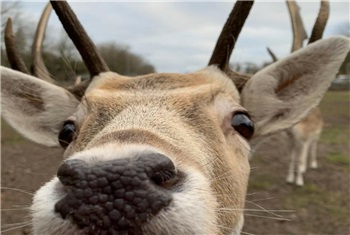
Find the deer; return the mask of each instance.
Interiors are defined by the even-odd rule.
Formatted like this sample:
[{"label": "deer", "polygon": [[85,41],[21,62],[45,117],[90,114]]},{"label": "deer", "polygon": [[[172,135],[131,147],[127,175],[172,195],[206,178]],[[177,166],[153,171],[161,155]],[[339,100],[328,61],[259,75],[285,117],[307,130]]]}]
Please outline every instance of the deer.
[{"label": "deer", "polygon": [[[286,182],[292,184],[294,183],[298,186],[303,186],[304,182],[303,175],[306,171],[308,159],[310,156],[310,168],[315,170],[318,166],[317,159],[317,144],[323,129],[324,123],[321,112],[320,107],[313,107],[303,119],[292,127],[286,130],[285,134],[289,137],[287,137],[291,142],[292,146],[291,147],[290,160]],[[303,41],[308,37],[300,15],[300,9],[296,2],[291,0],[292,1],[286,1],[291,20],[293,32],[293,41],[291,51],[291,53],[303,48]],[[309,39],[308,44],[309,44],[321,39],[327,22],[328,21],[330,8],[329,1],[321,1],[320,7],[317,18],[313,27],[310,39]],[[268,47],[268,51],[274,61],[278,60],[277,56]]]},{"label": "deer", "polygon": [[237,1],[234,6],[219,36],[207,66],[200,70],[186,74],[172,73],[157,73],[131,77],[111,72],[67,2],[63,1],[51,1],[52,6],[66,31],[81,55],[90,74],[90,81],[80,85],[74,92],[15,68],[1,67],[1,101],[3,118],[26,138],[42,145],[62,148],[64,159],[55,176],[35,193],[31,207],[33,235],[124,234],[177,234],[240,234],[244,223],[244,207],[250,170],[249,157],[253,148],[268,135],[287,129],[304,118],[309,111],[319,103],[350,48],[348,37],[336,36],[315,42],[262,69],[253,75],[239,73],[230,69],[228,63],[236,41],[253,5],[251,1]]}]

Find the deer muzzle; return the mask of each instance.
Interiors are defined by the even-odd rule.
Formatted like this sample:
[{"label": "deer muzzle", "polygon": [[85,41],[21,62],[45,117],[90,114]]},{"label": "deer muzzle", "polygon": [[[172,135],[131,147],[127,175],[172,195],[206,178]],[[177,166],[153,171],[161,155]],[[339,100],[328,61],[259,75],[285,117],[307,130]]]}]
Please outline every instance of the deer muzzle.
[{"label": "deer muzzle", "polygon": [[172,197],[166,186],[170,182],[176,178],[177,173],[174,165],[169,158],[161,154],[156,153],[143,156],[138,156],[133,158],[112,160],[89,165],[82,160],[78,159],[68,160],[62,164],[57,173],[59,180],[63,186],[65,192],[65,196],[55,204],[55,212],[60,214],[63,219],[69,219],[87,234],[142,234],[142,225],[171,203]]}]

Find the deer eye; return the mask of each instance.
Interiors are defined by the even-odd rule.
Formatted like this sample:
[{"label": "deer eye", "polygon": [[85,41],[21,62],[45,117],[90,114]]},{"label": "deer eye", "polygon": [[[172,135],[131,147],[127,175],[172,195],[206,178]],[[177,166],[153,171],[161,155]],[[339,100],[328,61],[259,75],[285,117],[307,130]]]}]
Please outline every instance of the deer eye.
[{"label": "deer eye", "polygon": [[67,147],[74,139],[76,135],[76,127],[73,121],[66,121],[63,126],[63,127],[60,132],[58,137],[59,143],[60,144],[62,148],[67,148]]},{"label": "deer eye", "polygon": [[245,138],[245,139],[250,140],[254,133],[254,125],[249,116],[247,113],[239,112],[238,113],[234,113],[234,114],[231,121],[231,125],[239,134]]}]

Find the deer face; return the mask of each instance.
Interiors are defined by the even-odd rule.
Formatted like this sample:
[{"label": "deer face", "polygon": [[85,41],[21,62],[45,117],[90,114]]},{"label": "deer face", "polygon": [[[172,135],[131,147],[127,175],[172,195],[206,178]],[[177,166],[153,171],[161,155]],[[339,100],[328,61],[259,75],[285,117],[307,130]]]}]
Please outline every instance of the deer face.
[{"label": "deer face", "polygon": [[[65,148],[64,161],[51,181],[47,183],[35,194],[32,207],[33,227],[34,234],[200,234],[239,234],[243,224],[243,211],[249,173],[248,159],[250,152],[248,141],[253,145],[262,137],[289,127],[303,118],[308,111],[318,103],[329,85],[349,49],[349,40],[340,36],[315,43],[258,72],[245,83],[235,84],[242,80],[238,74],[220,69],[215,64],[192,74],[153,74],[137,77],[127,77],[105,71],[103,62],[95,62],[90,70],[93,79],[79,99],[67,90],[36,78],[7,68],[1,68],[2,84],[2,113],[5,119],[23,135],[36,142],[50,146],[61,146]],[[51,2],[59,8],[67,3],[61,2]]]},{"label": "deer face", "polygon": [[[105,73],[95,78],[75,112],[68,118],[70,125],[74,125],[74,137],[65,152],[66,160],[58,172],[58,177],[43,187],[35,197],[33,207],[34,221],[39,233],[56,233],[47,229],[46,222],[50,216],[50,223],[59,224],[63,222],[61,217],[74,221],[63,231],[76,231],[75,222],[83,231],[94,232],[105,231],[107,226],[111,231],[125,230],[150,234],[214,234],[239,233],[243,222],[242,212],[249,173],[248,157],[249,147],[246,138],[236,130],[249,132],[253,130],[242,121],[241,129],[235,130],[231,123],[234,116],[245,115],[246,111],[239,103],[239,94],[227,76],[215,67],[209,67],[196,73],[184,75],[174,74],[153,74],[134,78],[124,77],[114,73]],[[88,183],[86,187],[81,185],[89,173],[79,179],[77,172],[88,172],[96,168],[105,169],[106,173],[96,177],[97,183],[100,178],[107,179],[110,190],[103,191],[106,185],[96,186]],[[113,167],[121,166],[121,171],[113,174],[123,176],[127,171],[134,172],[127,176],[136,182],[137,187],[126,187],[118,186],[119,179],[108,176],[108,172],[113,172]],[[114,218],[112,213],[117,202],[121,202],[120,218]],[[102,197],[109,196],[102,202],[91,202],[94,197]],[[139,198],[138,194],[150,195],[145,203]],[[146,179],[138,179],[137,172],[146,172]],[[44,212],[40,206],[46,203],[51,205]],[[92,216],[104,213],[103,221]],[[147,165],[160,169],[147,172]],[[90,211],[89,216],[81,213],[82,208]],[[58,233],[62,233],[62,227],[57,225]],[[221,213],[224,208],[231,208],[232,210]],[[73,165],[79,160],[83,164],[78,166]],[[67,208],[73,201],[78,205]],[[160,205],[153,210],[153,203]],[[231,229],[221,229],[218,225]],[[72,183],[73,178],[80,182]],[[90,196],[89,191],[95,192]],[[46,217],[36,216],[42,214]]]}]

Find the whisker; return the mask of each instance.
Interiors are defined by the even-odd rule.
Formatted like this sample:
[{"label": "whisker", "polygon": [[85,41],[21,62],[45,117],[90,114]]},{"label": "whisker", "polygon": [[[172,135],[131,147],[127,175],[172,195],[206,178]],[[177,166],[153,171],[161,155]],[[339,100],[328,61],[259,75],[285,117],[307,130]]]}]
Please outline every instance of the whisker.
[{"label": "whisker", "polygon": [[69,58],[65,56],[64,53],[61,52],[60,54],[61,54],[62,61],[63,61],[66,66],[67,66],[70,71],[74,72],[74,71],[71,64],[70,63],[69,59],[67,59]]},{"label": "whisker", "polygon": [[295,212],[295,210],[269,210],[265,211],[267,210],[251,209],[243,209],[227,208],[218,208],[217,211],[244,211],[261,212],[273,212],[290,213]]},{"label": "whisker", "polygon": [[246,202],[256,206],[261,209],[265,211],[266,211],[266,212],[278,217],[284,217],[282,216],[272,212],[269,212],[268,210],[261,206],[255,203],[248,200],[246,200]]},{"label": "whisker", "polygon": [[274,199],[274,197],[270,197],[262,199],[251,200],[250,202],[256,202],[261,201]]},{"label": "whisker", "polygon": [[211,183],[215,181],[220,179],[224,179],[230,176],[230,172],[231,173],[236,170],[231,170],[229,171],[228,171],[222,174],[217,176],[212,180],[210,181]]},{"label": "whisker", "polygon": [[3,224],[2,227],[7,227],[21,225],[30,223],[30,221],[26,221],[24,222],[20,222],[7,224]]},{"label": "whisker", "polygon": [[244,216],[248,216],[262,218],[277,220],[284,221],[291,221],[291,219],[276,217],[263,216],[259,215],[248,214],[244,214]]},{"label": "whisker", "polygon": [[[210,181],[211,183],[216,181],[217,180],[222,180],[227,178],[232,175],[230,174],[236,170],[231,170],[226,172],[225,172],[220,175],[216,176],[215,178]],[[249,169],[253,171],[258,169],[258,167],[253,167]]]},{"label": "whisker", "polygon": [[235,198],[235,195],[232,195],[232,193],[213,193],[214,196],[228,196],[230,199],[230,197]]},{"label": "whisker", "polygon": [[30,207],[27,207],[23,208],[9,208],[1,209],[1,211],[13,211],[26,210],[30,210]]},{"label": "whisker", "polygon": [[23,193],[33,196],[34,196],[34,193],[19,189],[8,187],[1,187],[1,189],[10,190]]},{"label": "whisker", "polygon": [[22,205],[12,205],[12,207],[17,208],[26,208],[27,207],[28,208],[32,205],[28,204],[24,204]]},{"label": "whisker", "polygon": [[[19,226],[13,227],[8,229],[2,230],[1,229],[1,234],[11,231],[26,227],[31,225],[31,222],[25,222],[23,223]],[[19,222],[18,224],[20,224]]]},{"label": "whisker", "polygon": [[241,234],[254,235],[256,235],[251,233],[250,233],[242,231],[241,230]]},{"label": "whisker", "polygon": [[251,166],[250,171],[255,171],[259,170],[259,167],[252,167]]},{"label": "whisker", "polygon": [[214,162],[216,159],[212,159],[212,160],[200,166],[204,167]]},{"label": "whisker", "polygon": [[228,230],[232,230],[232,228],[226,227],[221,225],[217,225],[218,227]]}]

